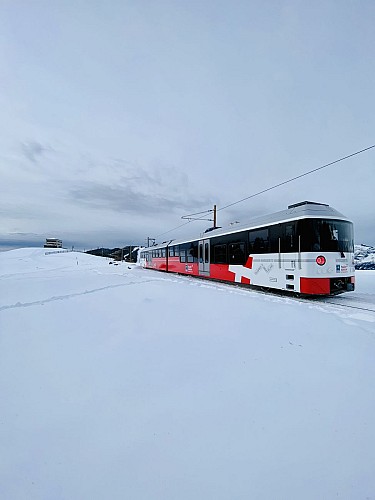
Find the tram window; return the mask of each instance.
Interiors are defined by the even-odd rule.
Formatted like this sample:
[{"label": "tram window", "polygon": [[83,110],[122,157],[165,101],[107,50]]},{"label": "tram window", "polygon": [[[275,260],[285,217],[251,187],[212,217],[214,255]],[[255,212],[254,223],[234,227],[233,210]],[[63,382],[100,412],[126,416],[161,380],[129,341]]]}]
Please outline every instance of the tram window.
[{"label": "tram window", "polygon": [[198,258],[198,246],[196,242],[192,242],[188,251],[187,257],[187,261],[188,263],[197,262]]},{"label": "tram window", "polygon": [[229,244],[229,263],[232,264],[245,264],[246,262],[245,243],[231,243],[233,244]]},{"label": "tram window", "polygon": [[221,245],[215,245],[214,248],[214,263],[219,264],[226,264],[227,262],[227,247],[226,243]]},{"label": "tram window", "polygon": [[278,224],[270,227],[269,229],[270,251],[272,253],[279,253],[281,244],[282,244],[283,234],[283,228],[282,224]]},{"label": "tram window", "polygon": [[284,252],[291,252],[298,251],[298,242],[295,233],[295,223],[293,222],[291,223],[287,223],[283,225],[284,227],[284,236],[282,239],[281,251]]},{"label": "tram window", "polygon": [[164,247],[161,251],[161,255],[164,259],[166,256],[166,250]]},{"label": "tram window", "polygon": [[269,231],[267,227],[263,229],[259,229],[253,230],[249,232],[249,237],[250,253],[269,253]]},{"label": "tram window", "polygon": [[174,247],[169,247],[169,257],[173,257],[174,255]]},{"label": "tram window", "polygon": [[[322,247],[328,250],[335,251],[339,251],[339,225],[336,223],[328,221],[323,221],[320,225],[319,231],[320,233],[320,237],[321,247]],[[340,242],[343,243],[345,242]]]},{"label": "tram window", "polygon": [[298,233],[301,239],[301,251],[329,251],[350,252],[354,252],[353,227],[352,223],[345,221],[313,219],[301,220],[298,224]]},{"label": "tram window", "polygon": [[312,220],[299,220],[297,223],[297,230],[298,236],[300,240],[300,251],[313,251],[314,246],[318,252],[320,248],[320,242],[318,234],[314,235],[314,230]]},{"label": "tram window", "polygon": [[184,263],[186,262],[186,249],[180,247],[180,261]]},{"label": "tram window", "polygon": [[203,244],[199,244],[199,263],[203,263]]},{"label": "tram window", "polygon": [[209,243],[205,243],[205,263],[209,263]]},{"label": "tram window", "polygon": [[174,246],[174,254],[175,256],[179,256],[180,255],[179,250],[179,246],[177,245],[178,246]]}]

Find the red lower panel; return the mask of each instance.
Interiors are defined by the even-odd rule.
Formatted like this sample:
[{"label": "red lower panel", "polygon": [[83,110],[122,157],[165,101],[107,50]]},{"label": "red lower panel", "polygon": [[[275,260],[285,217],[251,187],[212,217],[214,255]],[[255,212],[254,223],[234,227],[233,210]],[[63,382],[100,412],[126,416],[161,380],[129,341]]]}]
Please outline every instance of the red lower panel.
[{"label": "red lower panel", "polygon": [[198,264],[196,263],[181,263],[179,259],[179,257],[170,257],[168,261],[168,271],[171,272],[183,274],[196,275],[198,274]]},{"label": "red lower panel", "polygon": [[[230,282],[234,282],[235,278],[235,273],[228,270],[229,266],[222,264],[211,264],[210,269],[210,278],[217,279]],[[241,280],[241,284],[250,284],[250,279],[242,275]],[[252,262],[251,256],[247,263],[250,265],[243,266],[251,269]],[[250,258],[251,260],[249,263]]]},{"label": "red lower panel", "polygon": [[248,269],[252,269],[253,259],[253,257],[251,256],[249,256],[246,263],[245,262],[245,267],[250,268]]},{"label": "red lower panel", "polygon": [[300,293],[307,294],[321,295],[330,293],[330,278],[304,278],[300,277]]},{"label": "red lower panel", "polygon": [[234,273],[228,270],[228,265],[222,264],[211,264],[210,267],[210,278],[214,279],[223,280],[227,281],[232,282],[234,281],[235,275]]},{"label": "red lower panel", "polygon": [[166,271],[166,258],[153,258],[151,263],[148,264],[148,267],[155,270]]}]

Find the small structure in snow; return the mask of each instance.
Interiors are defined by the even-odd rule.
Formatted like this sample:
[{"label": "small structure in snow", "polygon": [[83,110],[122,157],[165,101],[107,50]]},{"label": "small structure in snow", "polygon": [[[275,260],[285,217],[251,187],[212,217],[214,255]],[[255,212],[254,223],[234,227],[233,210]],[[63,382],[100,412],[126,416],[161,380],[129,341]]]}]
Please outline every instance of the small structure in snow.
[{"label": "small structure in snow", "polygon": [[46,238],[46,241],[44,245],[44,248],[62,248],[62,242],[60,239],[54,238]]}]

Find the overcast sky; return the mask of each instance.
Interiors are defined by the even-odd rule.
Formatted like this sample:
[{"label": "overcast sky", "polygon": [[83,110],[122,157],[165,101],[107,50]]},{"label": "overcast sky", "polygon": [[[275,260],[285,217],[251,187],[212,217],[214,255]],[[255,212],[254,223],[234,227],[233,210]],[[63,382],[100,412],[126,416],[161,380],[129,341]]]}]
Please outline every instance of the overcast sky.
[{"label": "overcast sky", "polygon": [[[127,0],[0,0],[0,243],[20,245],[43,241],[48,236],[60,237],[67,244],[85,248],[143,242],[147,236],[156,236],[181,224],[182,215],[225,205],[375,143],[375,1],[306,1]],[[375,148],[365,153],[219,213],[219,226],[235,220],[245,222],[253,217],[286,208],[289,204],[309,199],[330,204],[355,222],[356,243],[375,244]],[[163,239],[198,234],[211,223],[197,222],[167,234]]]}]

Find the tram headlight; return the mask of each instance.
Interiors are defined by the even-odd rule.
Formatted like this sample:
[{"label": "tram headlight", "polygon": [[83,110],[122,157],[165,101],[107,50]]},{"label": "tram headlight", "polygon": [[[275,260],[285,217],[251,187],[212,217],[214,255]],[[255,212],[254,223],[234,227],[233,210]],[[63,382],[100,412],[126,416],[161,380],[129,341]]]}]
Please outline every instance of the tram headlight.
[{"label": "tram headlight", "polygon": [[321,255],[316,258],[316,263],[321,266],[325,264],[326,262],[326,258],[323,256]]}]

